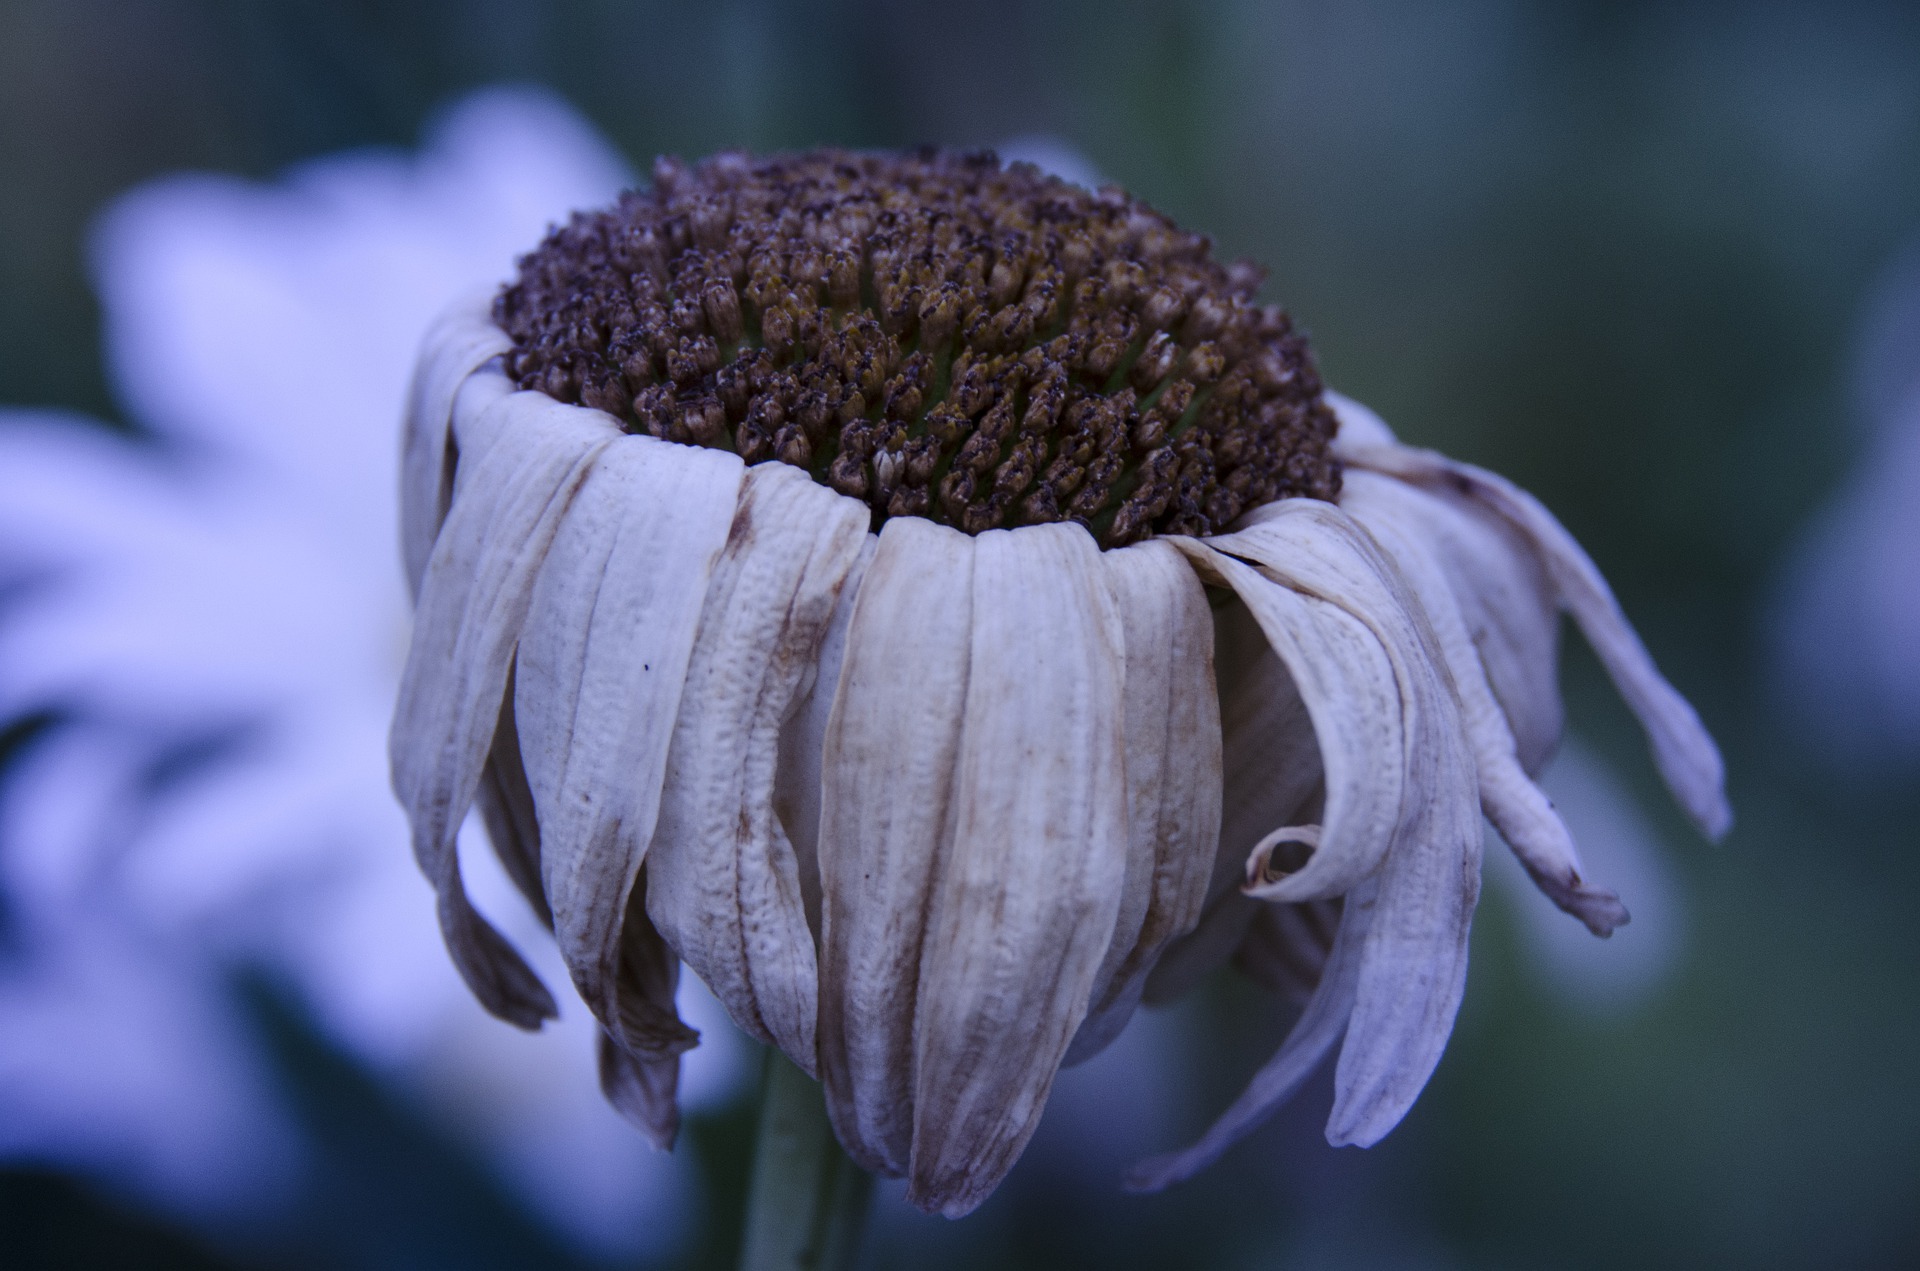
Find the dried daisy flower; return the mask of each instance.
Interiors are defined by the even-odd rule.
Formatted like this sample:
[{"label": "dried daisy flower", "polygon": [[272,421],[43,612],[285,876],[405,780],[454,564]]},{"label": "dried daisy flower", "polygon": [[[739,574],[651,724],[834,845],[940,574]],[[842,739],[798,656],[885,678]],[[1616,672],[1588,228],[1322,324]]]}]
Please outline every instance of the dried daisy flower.
[{"label": "dried daisy flower", "polygon": [[1200,1144],[1135,1173],[1144,1188],[1189,1175],[1267,1113],[1340,1041],[1331,1141],[1371,1144],[1403,1116],[1438,1060],[1461,997],[1485,813],[1550,897],[1601,935],[1627,919],[1618,898],[1585,878],[1567,832],[1531,778],[1555,746],[1557,614],[1571,612],[1644,724],[1669,787],[1708,835],[1727,827],[1719,757],[1693,711],[1660,677],[1588,558],[1537,501],[1493,475],[1399,443],[1365,410],[1323,390],[1303,339],[1282,310],[1252,300],[1262,274],[1114,188],[1090,193],[992,155],[827,153],[657,164],[652,188],[553,231],[491,305],[453,312],[426,341],[409,412],[402,530],[419,612],[392,735],[393,773],[455,962],[489,1010],[527,1028],[554,1014],[554,999],[464,896],[454,834],[476,798],[505,866],[553,928],[578,990],[603,1025],[602,1085],[657,1141],[671,1141],[676,1058],[697,1040],[673,1010],[680,961],[707,982],[741,1027],[819,1078],[837,1137],[867,1170],[908,1177],[912,1201],[957,1216],[989,1195],[1032,1135],[1057,1070],[1110,1042],[1146,993],[1169,993],[1226,957],[1305,1004],[1280,1052]]}]

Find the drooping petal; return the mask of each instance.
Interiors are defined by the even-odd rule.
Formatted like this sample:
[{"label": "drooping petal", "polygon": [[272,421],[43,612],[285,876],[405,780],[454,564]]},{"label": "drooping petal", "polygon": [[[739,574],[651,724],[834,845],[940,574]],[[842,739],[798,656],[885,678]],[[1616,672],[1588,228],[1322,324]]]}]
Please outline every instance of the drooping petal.
[{"label": "drooping petal", "polygon": [[[1468,932],[1478,895],[1480,839],[1476,769],[1461,721],[1458,697],[1428,617],[1391,562],[1360,526],[1334,506],[1310,500],[1283,501],[1256,525],[1209,542],[1258,563],[1262,574],[1321,599],[1368,632],[1385,656],[1396,693],[1403,782],[1387,850],[1379,860],[1377,904],[1361,960],[1355,1005],[1336,1075],[1336,1099],[1327,1134],[1332,1143],[1371,1143],[1398,1121],[1426,1081],[1445,1046],[1464,986]],[[1292,900],[1316,898],[1303,884],[1334,852],[1337,791],[1329,759],[1327,811],[1320,848],[1295,873],[1247,887],[1249,895]],[[1353,866],[1327,871],[1336,879]],[[1302,686],[1311,710],[1314,696]]]},{"label": "drooping petal", "polygon": [[474,456],[433,550],[423,581],[413,636],[389,741],[394,789],[411,822],[415,855],[438,895],[439,917],[454,961],[482,1004],[499,1016],[529,1029],[555,1013],[551,996],[505,939],[474,911],[465,894],[455,850],[455,834],[473,799],[496,727],[510,662],[532,599],[535,575],[595,459],[618,432],[608,417],[561,406],[540,394],[516,393],[496,400],[475,423],[486,430],[493,444],[468,451]]},{"label": "drooping petal", "polygon": [[599,1072],[603,1093],[611,1104],[642,1131],[659,1150],[670,1150],[680,1125],[677,1095],[680,1054],[697,1043],[698,1034],[679,1019],[675,1002],[680,960],[647,916],[645,896],[650,865],[643,867],[628,903],[621,939],[622,1013],[627,1034],[644,1034],[652,1044],[644,1049],[618,1045],[608,1033],[601,1032]]},{"label": "drooping petal", "polygon": [[519,735],[514,710],[516,669],[511,663],[495,731],[477,793],[477,800],[488,835],[503,868],[544,924],[552,928],[552,915],[542,884],[538,818],[520,751]]},{"label": "drooping petal", "polygon": [[1475,754],[1482,811],[1510,845],[1538,886],[1563,909],[1581,919],[1595,934],[1605,936],[1627,920],[1627,913],[1616,894],[1586,881],[1571,837],[1549,800],[1523,771],[1506,715],[1496,701],[1448,579],[1429,543],[1429,521],[1409,501],[1427,497],[1395,479],[1356,469],[1346,474],[1341,507],[1360,521],[1391,556],[1428,615],[1460,696],[1463,723]]},{"label": "drooping petal", "polygon": [[864,543],[870,512],[864,503],[835,493],[794,466],[772,461],[748,470],[733,525],[709,586],[670,749],[659,820],[649,858],[649,911],[666,937],[748,1033],[781,1047],[802,1070],[814,1074],[818,972],[792,845],[772,806],[779,735],[816,660],[839,595]]},{"label": "drooping petal", "polygon": [[1101,555],[1125,626],[1125,723],[1129,847],[1115,932],[1096,979],[1092,1005],[1063,1062],[1070,1065],[1095,1055],[1123,1029],[1141,998],[1146,978],[1169,942],[1193,930],[1205,901],[1220,824],[1222,745],[1219,699],[1213,668],[1213,620],[1203,587],[1175,548],[1151,540]]},{"label": "drooping petal", "polygon": [[[1392,655],[1376,633],[1338,604],[1278,584],[1217,546],[1229,539],[1198,540],[1169,537],[1203,572],[1232,587],[1256,620],[1293,680],[1311,719],[1321,758],[1326,792],[1322,844],[1300,871],[1250,892],[1262,898],[1294,902],[1342,895],[1377,870],[1390,845],[1400,814],[1408,768],[1402,718],[1403,694]],[[1285,554],[1257,540],[1228,536],[1239,550],[1259,555]]]},{"label": "drooping petal", "polygon": [[1498,475],[1429,451],[1397,446],[1363,446],[1343,455],[1345,461],[1462,498],[1501,517],[1527,538],[1552,579],[1560,597],[1645,730],[1658,768],[1674,797],[1707,838],[1718,839],[1731,827],[1732,813],[1724,793],[1724,768],[1718,750],[1690,704],[1663,678],[1596,567],[1577,542],[1537,499]]},{"label": "drooping petal", "polygon": [[821,642],[817,661],[801,690],[799,701],[780,733],[773,799],[774,808],[792,843],[808,925],[817,937],[820,932],[822,904],[819,852],[824,744],[827,726],[840,683],[853,611],[862,581],[878,546],[878,537],[870,533],[864,537],[857,560],[849,570]]},{"label": "drooping petal", "polygon": [[617,1045],[608,1034],[601,1033],[598,1044],[598,1071],[602,1092],[607,1101],[631,1123],[640,1129],[654,1147],[665,1152],[672,1149],[681,1123],[677,1099],[680,1059],[678,1053],[656,1060],[638,1060]]},{"label": "drooping petal", "polygon": [[[1558,684],[1560,605],[1558,595],[1531,545],[1509,524],[1485,509],[1395,480],[1396,504],[1418,527],[1414,535],[1437,563],[1471,639],[1486,679],[1505,716],[1524,770],[1531,774],[1540,772],[1556,751],[1564,725],[1564,710]],[[1238,527],[1252,526],[1275,515],[1278,505],[1271,504],[1248,513]],[[1355,489],[1366,488],[1377,475],[1349,467],[1356,474]],[[1341,506],[1352,502],[1344,480]]]},{"label": "drooping petal", "polygon": [[928,906],[914,1029],[915,1105],[908,1197],[921,1207],[957,1217],[978,1206],[1010,1168],[1034,1130],[1066,1049],[1085,1014],[1096,975],[1114,930],[1127,854],[1122,625],[1095,541],[1075,523],[986,532],[975,539],[970,667],[950,811],[951,843],[937,869]]},{"label": "drooping petal", "polygon": [[1356,1004],[1364,946],[1373,917],[1375,884],[1369,880],[1344,899],[1336,938],[1311,998],[1280,1048],[1250,1081],[1246,1089],[1197,1142],[1184,1150],[1140,1162],[1128,1175],[1124,1185],[1132,1191],[1157,1191],[1193,1176],[1217,1160],[1227,1149],[1258,1127],[1299,1089],[1341,1037]]},{"label": "drooping petal", "polygon": [[655,825],[670,738],[709,578],[733,520],[743,468],[736,455],[624,435],[605,448],[566,515],[538,577],[518,657],[515,706],[522,756],[538,815],[543,880],[562,953],[581,995],[614,1039],[638,1059],[660,1058],[663,1041],[655,1029],[629,1025],[624,1012],[620,953],[630,896]]},{"label": "drooping petal", "polygon": [[1463,740],[1434,755],[1423,796],[1412,800],[1378,880],[1378,889],[1362,955],[1354,1006],[1335,1073],[1335,1100],[1325,1133],[1330,1144],[1371,1146],[1397,1124],[1425,1086],[1447,1042],[1464,991],[1471,921],[1479,892],[1482,839],[1474,798],[1471,762]]},{"label": "drooping petal", "polygon": [[1272,828],[1318,817],[1322,769],[1318,744],[1308,712],[1292,679],[1246,606],[1236,601],[1215,610],[1215,642],[1223,741],[1223,795],[1221,829],[1200,923],[1190,934],[1169,944],[1149,976],[1144,1000],[1161,1003],[1182,995],[1210,971],[1222,964],[1239,944],[1261,905],[1241,892],[1246,860],[1257,844]]},{"label": "drooping petal", "polygon": [[928,900],[942,843],[952,834],[947,822],[969,677],[976,539],[920,518],[896,516],[884,524],[850,618],[840,679],[823,742],[819,859],[823,895],[818,1045],[820,1074],[835,1132],[854,1160],[867,1169],[896,1176],[905,1173],[911,1148],[914,1106],[913,1029]]},{"label": "drooping petal", "polygon": [[427,331],[409,390],[404,430],[401,475],[401,531],[403,560],[411,592],[417,598],[426,563],[451,502],[455,447],[451,445],[450,426],[456,395],[467,379],[487,361],[512,349],[512,339],[490,321],[488,297],[475,295],[449,308]]}]

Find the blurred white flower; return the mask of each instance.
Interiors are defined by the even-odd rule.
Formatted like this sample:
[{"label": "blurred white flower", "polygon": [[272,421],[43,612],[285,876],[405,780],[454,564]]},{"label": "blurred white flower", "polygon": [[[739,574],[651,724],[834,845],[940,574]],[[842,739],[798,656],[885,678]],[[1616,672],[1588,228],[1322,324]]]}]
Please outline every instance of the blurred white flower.
[{"label": "blurred white flower", "polygon": [[[10,951],[0,955],[0,1152],[85,1167],[153,1201],[193,1213],[243,1212],[281,1195],[298,1170],[298,1140],[226,1003],[224,979],[238,965],[262,965],[297,989],[325,1032],[489,1155],[503,1179],[588,1250],[630,1254],[671,1242],[688,1180],[604,1105],[596,1085],[592,1017],[573,1000],[543,1035],[521,1035],[488,1022],[449,966],[386,774],[385,733],[409,631],[394,512],[399,416],[421,331],[450,297],[503,281],[517,253],[572,208],[606,203],[630,179],[619,158],[562,104],[536,91],[488,90],[446,114],[418,156],[364,151],[308,162],[271,187],[210,175],[167,178],[127,194],[101,218],[94,260],[115,387],[145,440],[46,412],[0,414],[0,723],[50,716],[0,784],[0,878]],[[695,985],[682,1005],[708,1040],[689,1060],[682,1096],[695,1106],[730,1092],[742,1069],[741,1043]],[[527,949],[546,939],[486,850],[466,852],[478,902]],[[547,940],[549,982],[566,982]]]},{"label": "blurred white flower", "polygon": [[1856,352],[1856,411],[1869,428],[1860,460],[1837,496],[1815,521],[1790,559],[1777,596],[1770,627],[1775,688],[1816,755],[1836,774],[1860,776],[1912,770],[1920,763],[1920,246],[1917,240],[1889,266],[1865,306]]}]

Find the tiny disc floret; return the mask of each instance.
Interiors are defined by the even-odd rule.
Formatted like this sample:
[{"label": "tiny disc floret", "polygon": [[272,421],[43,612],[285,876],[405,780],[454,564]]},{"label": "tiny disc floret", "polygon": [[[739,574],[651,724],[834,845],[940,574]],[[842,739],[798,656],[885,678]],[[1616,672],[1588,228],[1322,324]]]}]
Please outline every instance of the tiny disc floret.
[{"label": "tiny disc floret", "polygon": [[928,149],[902,156],[820,151],[758,159],[728,153],[693,166],[657,161],[652,186],[553,230],[495,302],[495,319],[515,342],[508,369],[519,386],[610,413],[634,433],[735,451],[750,464],[776,458],[871,506],[875,529],[889,516],[920,516],[976,534],[992,528],[1077,520],[1109,548],[1161,533],[1208,535],[1252,507],[1286,497],[1336,498],[1340,474],[1328,448],[1336,427],[1305,340],[1281,308],[1254,304],[1260,268],[1213,261],[1210,242],[1113,187],[1094,193],[984,152],[956,154]]}]

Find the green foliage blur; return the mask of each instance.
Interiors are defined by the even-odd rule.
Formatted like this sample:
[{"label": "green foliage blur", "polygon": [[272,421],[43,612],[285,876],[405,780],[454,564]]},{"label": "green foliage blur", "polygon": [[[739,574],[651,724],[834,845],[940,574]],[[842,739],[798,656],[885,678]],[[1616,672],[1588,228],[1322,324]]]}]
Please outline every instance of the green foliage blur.
[{"label": "green foliage blur", "polygon": [[[1920,222],[1920,10],[1908,5],[1365,0],[1351,4],[824,0],[822,4],[308,0],[7,0],[0,4],[0,400],[114,415],[85,268],[83,236],[101,202],[144,178],[187,167],[269,177],[298,159],[360,145],[413,145],[429,112],[469,87],[536,80],[564,94],[635,161],[732,147],[975,145],[1046,132],[1077,146],[1109,177],[1272,271],[1266,291],[1311,330],[1327,380],[1378,409],[1406,438],[1500,470],[1538,493],[1589,547],[1662,665],[1724,744],[1739,826],[1722,847],[1703,846],[1669,807],[1628,716],[1574,640],[1566,675],[1571,720],[1632,784],[1668,845],[1688,915],[1682,965],[1646,1005],[1602,1016],[1561,1003],[1534,977],[1503,897],[1489,890],[1461,1023],[1433,1084],[1401,1130],[1372,1152],[1334,1152],[1317,1139],[1327,1091],[1317,1090],[1194,1184],[1142,1199],[1052,1160],[1027,1161],[982,1213],[957,1225],[901,1216],[875,1227],[872,1267],[1894,1267],[1920,1265],[1920,858],[1920,772],[1890,785],[1834,787],[1770,703],[1757,635],[1780,555],[1856,454],[1845,379],[1861,293]],[[436,1222],[504,1232],[486,1266],[566,1264],[498,1212],[501,1196],[417,1132],[267,997],[262,1028],[285,1039],[289,1082],[324,1102],[339,1176],[387,1180],[329,1194],[328,1224],[407,1226],[411,1186],[432,1192]],[[460,1266],[471,1247],[428,1231],[394,1243],[284,1239],[215,1253],[57,1177],[12,1171],[0,1186],[0,1264],[31,1266]],[[1166,1092],[1187,1132],[1221,1107],[1287,1022],[1259,993],[1226,978],[1185,1014],[1191,1084]],[[719,1217],[688,1265],[723,1266],[749,1152],[744,1120],[694,1128]]]}]

